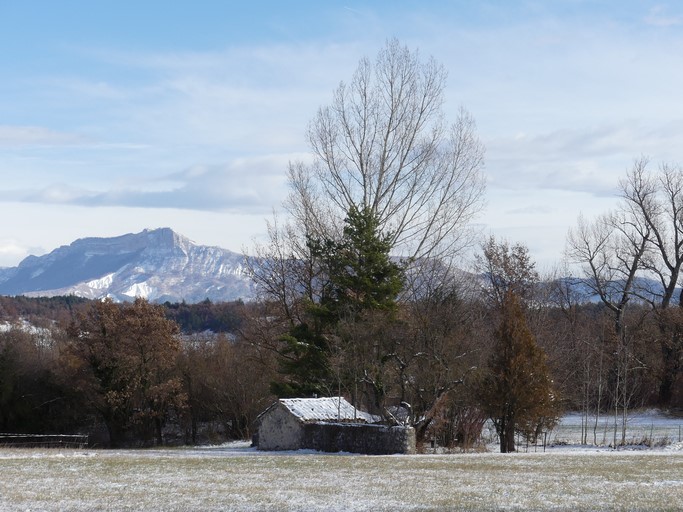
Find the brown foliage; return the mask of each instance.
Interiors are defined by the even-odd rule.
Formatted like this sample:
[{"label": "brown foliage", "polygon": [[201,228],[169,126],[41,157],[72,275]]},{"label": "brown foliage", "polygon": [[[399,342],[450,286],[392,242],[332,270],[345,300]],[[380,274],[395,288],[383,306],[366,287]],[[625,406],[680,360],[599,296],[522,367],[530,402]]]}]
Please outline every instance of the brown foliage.
[{"label": "brown foliage", "polygon": [[489,362],[488,373],[483,379],[479,387],[479,395],[482,408],[492,419],[500,437],[501,452],[510,452],[515,450],[514,435],[519,432],[532,439],[544,429],[551,428],[557,421],[559,404],[547,366],[545,353],[538,345],[527,325],[524,312],[516,295],[509,290],[502,305],[502,321],[495,333],[495,342],[494,351]]},{"label": "brown foliage", "polygon": [[188,414],[190,422],[190,434],[192,442],[201,442],[199,428],[202,423],[209,425],[218,423],[229,439],[242,439],[250,437],[255,419],[270,403],[272,399],[268,390],[272,375],[259,361],[255,350],[251,345],[243,341],[232,341],[224,336],[207,338],[199,336],[186,342],[183,352],[178,361],[179,370],[182,376],[184,388],[188,398]]},{"label": "brown foliage", "polygon": [[165,318],[163,308],[152,304],[143,299],[137,299],[133,304],[118,305],[109,300],[94,303],[86,313],[79,316],[69,329],[69,341],[62,354],[63,365],[68,369],[73,383],[84,399],[91,404],[101,415],[108,428],[111,444],[115,446],[125,440],[126,432],[133,428],[140,430],[143,437],[150,439],[153,435],[157,443],[162,443],[161,430],[169,412],[173,409],[179,410],[184,407],[186,398],[181,391],[181,381],[174,373],[176,359],[180,350],[177,325]]}]

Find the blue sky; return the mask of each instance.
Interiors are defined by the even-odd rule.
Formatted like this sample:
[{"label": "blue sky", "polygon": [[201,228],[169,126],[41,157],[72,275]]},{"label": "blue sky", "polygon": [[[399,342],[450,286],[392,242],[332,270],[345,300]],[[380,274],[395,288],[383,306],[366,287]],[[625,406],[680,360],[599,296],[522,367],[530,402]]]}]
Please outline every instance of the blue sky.
[{"label": "blue sky", "polygon": [[0,266],[15,265],[29,254],[41,254],[85,236],[113,236],[166,225],[202,244],[245,251],[265,233],[265,222],[286,196],[285,173],[288,161],[307,158],[306,127],[320,105],[327,104],[340,80],[348,80],[361,57],[374,57],[389,37],[440,61],[449,72],[445,109],[451,120],[462,105],[473,115],[486,148],[487,206],[478,220],[484,233],[526,243],[543,268],[560,261],[567,230],[581,213],[589,217],[614,206],[616,185],[635,158],[646,154],[655,162],[683,162],[683,6],[677,2],[560,0],[552,2],[537,1],[213,2],[120,1],[115,2],[0,0],[0,214],[4,220],[0,234]]}]

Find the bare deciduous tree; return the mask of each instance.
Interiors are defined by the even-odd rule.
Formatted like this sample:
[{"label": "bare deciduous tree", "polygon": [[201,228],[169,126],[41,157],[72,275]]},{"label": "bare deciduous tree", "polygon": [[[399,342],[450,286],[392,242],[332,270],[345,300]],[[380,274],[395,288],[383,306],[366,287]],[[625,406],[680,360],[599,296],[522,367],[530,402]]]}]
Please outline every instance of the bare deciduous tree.
[{"label": "bare deciduous tree", "polygon": [[623,330],[623,319],[627,305],[633,296],[636,277],[647,255],[649,235],[649,229],[636,219],[629,217],[624,210],[602,215],[591,224],[580,216],[577,228],[570,231],[568,236],[567,253],[569,260],[580,265],[583,270],[583,281],[599,298],[614,315],[616,335],[620,336]]},{"label": "bare deciduous tree", "polygon": [[613,407],[615,418],[615,445],[617,417],[621,418],[623,443],[632,390],[637,383],[633,371],[641,368],[634,356],[632,336],[626,332],[625,318],[627,307],[631,300],[638,297],[639,286],[636,279],[649,257],[648,251],[650,231],[647,225],[637,216],[632,215],[628,203],[617,210],[600,216],[592,224],[579,217],[578,228],[569,232],[567,254],[570,260],[581,265],[584,275],[583,281],[598,297],[612,315],[614,330],[611,335],[607,335],[598,349],[600,366],[592,375],[599,380],[598,387],[599,391],[595,408],[595,424],[597,425],[602,405],[603,355],[609,354],[610,375]]},{"label": "bare deciduous tree", "polygon": [[[683,260],[683,170],[676,166],[664,163],[656,173],[648,170],[649,159],[643,157],[637,160],[620,183],[622,201],[616,210],[600,217],[591,224],[579,218],[578,227],[569,233],[567,254],[573,262],[581,264],[584,272],[584,281],[596,294],[614,316],[614,360],[612,364],[615,416],[618,407],[622,408],[622,427],[626,420],[629,398],[638,384],[639,370],[653,369],[652,362],[646,364],[636,353],[634,335],[626,332],[625,315],[628,304],[633,300],[648,303],[659,319],[660,335],[658,341],[661,352],[661,374],[659,400],[660,404],[668,404],[680,371],[683,348],[683,337],[679,323],[673,319],[678,315],[665,315],[674,297]],[[634,317],[637,321],[634,326],[640,330],[643,318],[642,314]],[[622,428],[622,441],[625,434]]]},{"label": "bare deciduous tree", "polygon": [[643,261],[643,269],[656,275],[663,288],[658,294],[660,298],[659,307],[664,308],[668,307],[674,295],[683,262],[683,168],[666,163],[661,165],[658,173],[650,172],[647,167],[649,162],[647,158],[643,157],[635,161],[625,180],[620,182],[621,194],[624,201],[624,210],[631,223],[640,225],[647,231],[643,233],[652,252],[652,257]]},{"label": "bare deciduous tree", "polygon": [[462,109],[455,123],[449,127],[445,124],[442,106],[446,75],[444,68],[433,60],[421,61],[417,51],[413,52],[392,39],[379,54],[374,64],[366,58],[362,59],[350,83],[341,83],[335,93],[331,105],[320,108],[309,127],[308,136],[314,158],[311,164],[295,163],[290,166],[289,179],[291,191],[287,207],[299,224],[305,226],[306,232],[327,236],[341,225],[341,220],[354,208],[358,211],[369,210],[379,220],[381,232],[391,234],[393,250],[407,257],[444,257],[452,255],[469,242],[467,224],[480,209],[485,184],[481,173],[484,149],[475,132],[474,120]]},{"label": "bare deciduous tree", "polygon": [[477,270],[485,275],[486,281],[484,294],[493,307],[501,308],[508,292],[513,292],[523,302],[533,301],[540,278],[535,268],[535,263],[530,257],[528,248],[522,243],[511,244],[504,240],[498,241],[491,235],[482,246],[482,255],[477,256]]},{"label": "bare deciduous tree", "polygon": [[[658,316],[660,328],[660,346],[663,364],[659,397],[660,403],[669,405],[681,370],[683,354],[683,334],[680,323],[674,319],[680,315],[666,313],[675,298],[683,261],[683,170],[680,166],[667,163],[661,164],[658,172],[653,172],[648,169],[648,158],[642,157],[635,161],[625,180],[620,183],[624,203],[633,221],[646,226],[648,231],[647,244],[652,254],[650,258],[644,258],[642,267],[646,274],[655,276],[661,288],[642,295],[651,305]],[[683,308],[683,292],[673,304]]]}]

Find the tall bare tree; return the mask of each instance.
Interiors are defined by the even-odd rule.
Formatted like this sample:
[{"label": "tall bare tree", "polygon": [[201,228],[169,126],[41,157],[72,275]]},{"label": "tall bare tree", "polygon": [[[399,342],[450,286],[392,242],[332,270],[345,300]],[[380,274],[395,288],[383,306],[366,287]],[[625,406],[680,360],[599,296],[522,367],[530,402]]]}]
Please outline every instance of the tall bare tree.
[{"label": "tall bare tree", "polygon": [[274,223],[269,226],[269,244],[259,247],[250,263],[252,274],[266,297],[280,301],[287,315],[294,317],[297,309],[292,309],[298,298],[316,299],[316,268],[306,242],[311,239],[341,239],[345,220],[350,211],[365,211],[377,218],[379,233],[389,238],[392,256],[401,256],[407,261],[428,257],[449,260],[472,242],[470,221],[481,209],[485,183],[483,175],[484,148],[477,136],[473,118],[461,109],[455,122],[449,126],[445,121],[443,102],[446,74],[444,68],[432,59],[422,60],[418,52],[410,50],[392,39],[379,53],[375,62],[363,57],[349,84],[342,82],[335,92],[330,105],[321,107],[307,129],[312,155],[311,162],[296,161],[290,164],[288,174],[290,193],[285,205],[291,219],[289,223]]},{"label": "tall bare tree", "polygon": [[[649,247],[652,251],[652,257],[643,261],[643,269],[653,273],[661,283],[662,289],[658,294],[660,308],[667,308],[673,299],[683,262],[683,170],[678,166],[665,163],[661,165],[658,172],[653,172],[648,169],[648,158],[642,157],[636,161],[624,180],[620,182],[621,195],[624,201],[624,209],[631,223],[643,226]],[[680,296],[677,304],[682,305]]]},{"label": "tall bare tree", "polygon": [[[592,223],[579,219],[578,227],[569,233],[567,256],[574,262],[582,264],[585,282],[614,316],[615,362],[611,363],[616,376],[614,403],[616,407],[621,401],[622,417],[626,416],[628,398],[639,374],[633,370],[660,368],[659,404],[669,405],[680,374],[683,345],[683,332],[680,315],[668,313],[672,305],[681,306],[681,298],[675,296],[683,260],[683,170],[678,166],[665,163],[656,171],[649,170],[649,160],[643,156],[635,161],[620,184],[621,201],[616,210],[601,216]],[[634,301],[649,304],[658,319],[659,336],[655,337],[660,351],[660,363],[652,367],[652,360],[646,365],[641,358],[635,356],[633,335],[626,332],[625,317],[628,304]],[[642,317],[640,310],[634,318]]]},{"label": "tall bare tree", "polygon": [[648,167],[649,161],[645,156],[635,161],[626,178],[620,183],[621,193],[627,210],[634,222],[647,227],[648,233],[647,242],[652,256],[643,260],[643,269],[646,274],[655,277],[661,288],[648,291],[640,296],[651,304],[659,319],[661,340],[659,340],[663,363],[659,398],[661,404],[669,405],[683,364],[683,327],[679,320],[680,314],[672,314],[667,311],[670,306],[683,307],[683,292],[675,297],[683,263],[683,169],[678,165],[663,162],[657,171],[651,171]]},{"label": "tall bare tree", "polygon": [[407,257],[450,256],[470,242],[466,226],[480,209],[484,183],[482,172],[484,149],[475,132],[474,120],[462,109],[453,125],[446,126],[442,107],[446,75],[444,68],[432,59],[422,61],[417,51],[412,51],[391,39],[379,53],[375,62],[363,57],[349,84],[341,82],[330,105],[321,107],[309,126],[308,137],[313,154],[313,163],[292,163],[289,173],[291,192],[287,207],[298,223],[310,230],[327,230],[316,235],[330,236],[331,230],[339,229],[349,210],[369,211],[378,219],[381,232],[392,235],[391,248]]},{"label": "tall bare tree", "polygon": [[[250,270],[265,299],[279,307],[279,314],[270,316],[270,326],[280,319],[287,332],[303,324],[312,325],[311,304],[321,304],[329,278],[323,258],[312,249],[317,241],[329,241],[332,247],[343,240],[346,219],[354,212],[362,212],[376,221],[376,237],[387,242],[388,254],[399,257],[412,266],[406,273],[406,288],[426,281],[416,277],[434,266],[428,263],[439,258],[447,268],[455,256],[472,241],[470,221],[481,209],[485,183],[482,173],[484,149],[476,134],[473,118],[462,109],[453,124],[446,123],[443,107],[446,72],[442,66],[391,39],[374,60],[363,58],[349,83],[342,82],[334,93],[331,103],[320,108],[308,127],[308,138],[312,152],[311,160],[291,163],[288,170],[290,193],[285,206],[290,216],[288,223],[270,224],[269,244],[257,248],[256,256],[250,260]],[[364,341],[370,331],[343,320],[344,328]],[[359,341],[358,357],[365,357],[368,347]],[[282,354],[286,347],[276,342],[269,347]],[[379,330],[379,336],[389,338],[389,327]],[[327,333],[333,341],[341,333]]]},{"label": "tall bare tree", "polygon": [[629,204],[622,204],[617,210],[604,214],[591,223],[580,217],[576,229],[571,230],[568,237],[567,254],[570,260],[579,264],[583,270],[582,282],[592,290],[611,314],[613,322],[613,331],[604,336],[597,348],[599,355],[599,368],[591,373],[598,379],[598,394],[595,406],[595,422],[596,426],[602,407],[602,392],[603,366],[609,370],[609,387],[612,392],[612,403],[615,419],[615,440],[616,445],[616,426],[620,421],[623,441],[632,392],[637,385],[638,371],[643,369],[643,365],[635,355],[633,335],[626,330],[626,316],[628,304],[642,296],[642,286],[636,278],[650,259],[649,242],[651,234],[649,226],[638,216],[634,215]]},{"label": "tall bare tree", "polygon": [[583,272],[582,282],[590,288],[613,314],[616,335],[621,336],[623,332],[623,321],[626,308],[636,291],[636,278],[647,257],[650,229],[636,218],[629,216],[627,211],[622,210],[604,214],[591,223],[580,217],[576,228],[569,231],[566,253],[569,260],[580,265]]}]

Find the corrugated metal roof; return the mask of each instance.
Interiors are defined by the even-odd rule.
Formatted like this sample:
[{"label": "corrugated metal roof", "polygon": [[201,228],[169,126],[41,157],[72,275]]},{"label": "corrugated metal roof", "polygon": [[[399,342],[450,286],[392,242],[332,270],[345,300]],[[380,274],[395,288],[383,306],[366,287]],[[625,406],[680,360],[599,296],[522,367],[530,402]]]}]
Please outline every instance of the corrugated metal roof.
[{"label": "corrugated metal roof", "polygon": [[370,423],[375,423],[381,421],[381,417],[372,415],[356,408],[342,397],[328,397],[324,398],[306,398],[280,399],[280,401],[291,413],[302,421],[358,421]]}]

